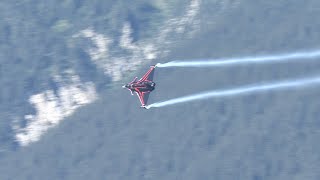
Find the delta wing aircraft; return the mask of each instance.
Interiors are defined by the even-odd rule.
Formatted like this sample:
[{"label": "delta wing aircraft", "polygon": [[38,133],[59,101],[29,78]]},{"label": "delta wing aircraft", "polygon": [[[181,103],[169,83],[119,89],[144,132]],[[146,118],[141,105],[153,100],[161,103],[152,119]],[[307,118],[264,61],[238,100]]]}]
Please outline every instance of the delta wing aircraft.
[{"label": "delta wing aircraft", "polygon": [[154,81],[153,83],[153,79],[155,68],[156,66],[155,65],[151,66],[150,67],[150,68],[147,72],[142,78],[138,80],[138,79],[136,76],[133,81],[121,87],[126,88],[131,92],[132,95],[134,95],[133,93],[136,93],[140,101],[142,107],[147,109],[147,107],[146,107],[150,92],[154,90],[156,85]]}]

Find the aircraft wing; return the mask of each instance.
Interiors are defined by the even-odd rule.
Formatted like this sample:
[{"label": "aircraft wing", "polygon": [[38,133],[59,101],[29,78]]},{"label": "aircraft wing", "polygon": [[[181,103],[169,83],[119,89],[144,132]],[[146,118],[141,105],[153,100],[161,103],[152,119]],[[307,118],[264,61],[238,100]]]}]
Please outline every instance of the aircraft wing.
[{"label": "aircraft wing", "polygon": [[149,70],[147,72],[139,81],[139,82],[147,80],[152,81],[153,79],[154,74],[155,66],[151,66]]},{"label": "aircraft wing", "polygon": [[144,92],[136,91],[136,95],[137,94],[140,101],[142,107],[147,105],[147,103],[149,96],[150,92]]}]

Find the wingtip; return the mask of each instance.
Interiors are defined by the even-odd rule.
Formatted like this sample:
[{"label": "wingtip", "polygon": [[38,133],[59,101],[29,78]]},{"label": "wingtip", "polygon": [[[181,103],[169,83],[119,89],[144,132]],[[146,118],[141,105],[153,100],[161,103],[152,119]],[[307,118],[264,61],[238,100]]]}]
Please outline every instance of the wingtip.
[{"label": "wingtip", "polygon": [[149,107],[145,105],[140,106],[145,109],[149,109]]}]

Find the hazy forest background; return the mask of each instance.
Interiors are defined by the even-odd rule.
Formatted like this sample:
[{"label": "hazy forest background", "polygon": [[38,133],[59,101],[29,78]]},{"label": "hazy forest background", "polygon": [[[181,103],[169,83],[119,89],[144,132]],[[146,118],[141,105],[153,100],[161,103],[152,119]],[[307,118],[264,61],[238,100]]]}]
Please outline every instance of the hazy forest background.
[{"label": "hazy forest background", "polygon": [[[320,136],[319,86],[304,88],[206,100],[147,110],[141,109],[137,98],[121,88],[123,84],[144,73],[150,65],[175,60],[193,60],[249,56],[319,49],[320,24],[317,18],[320,14],[320,2],[316,0],[279,0],[275,1],[255,0],[190,0],[186,1],[146,0],[127,1],[121,0],[46,0],[1,0],[0,8],[0,180],[65,179],[222,179],[283,180],[320,179],[320,146],[318,141]],[[150,97],[150,103],[208,90],[228,88],[249,84],[315,76],[319,73],[320,61],[306,61],[302,60],[297,62],[287,63],[195,69],[191,68],[178,68],[156,69],[155,79],[157,88]]]}]

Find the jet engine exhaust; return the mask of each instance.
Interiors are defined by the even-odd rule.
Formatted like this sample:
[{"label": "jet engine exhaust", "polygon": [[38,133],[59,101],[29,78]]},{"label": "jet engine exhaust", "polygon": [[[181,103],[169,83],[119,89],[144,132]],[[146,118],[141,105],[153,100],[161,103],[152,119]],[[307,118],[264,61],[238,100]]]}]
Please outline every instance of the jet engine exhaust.
[{"label": "jet engine exhaust", "polygon": [[257,64],[264,63],[278,62],[291,60],[306,59],[312,59],[320,57],[320,51],[318,50],[316,51],[312,51],[300,52],[283,54],[267,56],[263,56],[236,58],[228,58],[212,60],[212,59],[208,60],[198,61],[173,61],[163,64],[159,63],[155,66],[162,68],[160,67],[200,67],[221,66],[225,66],[239,64],[244,64],[253,63]]},{"label": "jet engine exhaust", "polygon": [[309,86],[313,85],[320,84],[320,76],[316,76],[318,77],[314,77],[301,79],[282,81],[274,83],[263,84],[246,86],[238,88],[232,89],[221,90],[205,92],[198,94],[190,95],[172,99],[164,101],[151,104],[145,107],[148,109],[151,108],[162,107],[177,104],[182,103],[199,100],[216,97],[232,96],[257,92],[269,90],[275,90],[286,89],[296,87],[296,88],[305,86]]}]

